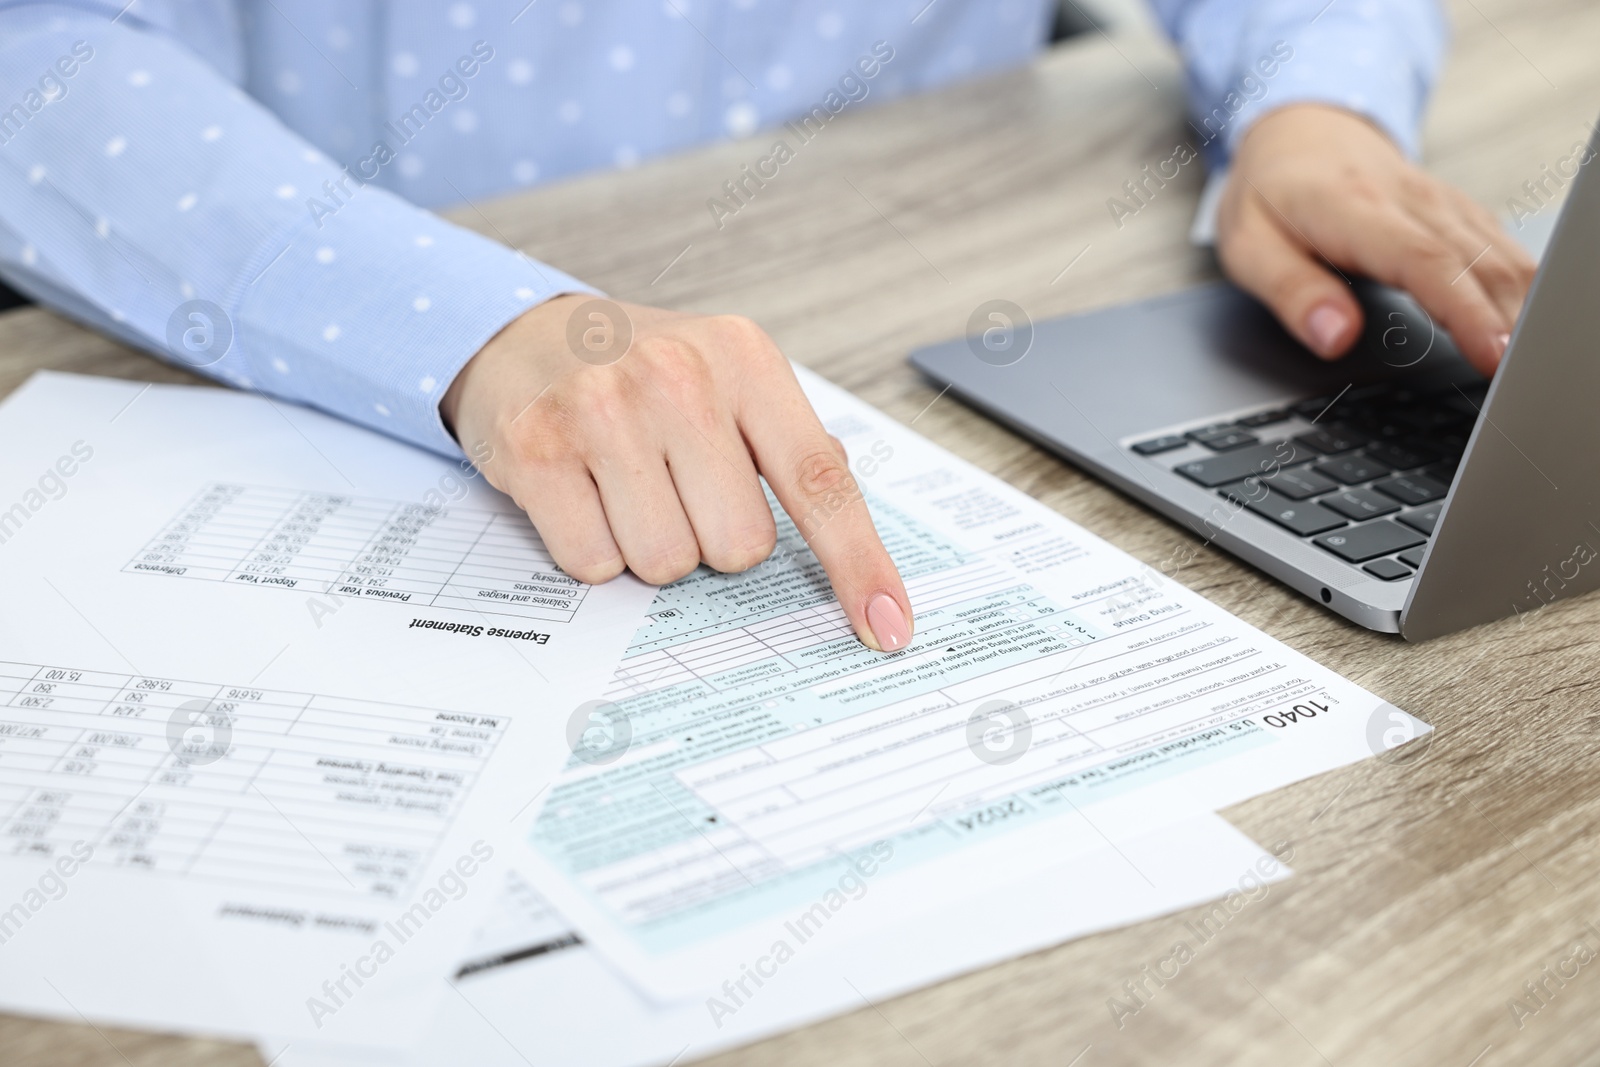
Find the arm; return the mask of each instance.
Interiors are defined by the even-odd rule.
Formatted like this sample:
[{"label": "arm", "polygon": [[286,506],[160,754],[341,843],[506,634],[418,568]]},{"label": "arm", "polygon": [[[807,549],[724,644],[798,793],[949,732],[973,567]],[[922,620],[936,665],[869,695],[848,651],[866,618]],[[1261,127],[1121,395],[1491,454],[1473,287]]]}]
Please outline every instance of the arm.
[{"label": "arm", "polygon": [[1463,354],[1484,373],[1493,373],[1536,267],[1482,207],[1415,166],[1422,113],[1444,53],[1448,28],[1435,0],[1154,0],[1164,23],[1187,61],[1194,129],[1214,162],[1231,167],[1218,215],[1218,254],[1229,277],[1269,305],[1289,331],[1324,359],[1346,353],[1362,332],[1361,312],[1344,279],[1353,272],[1405,289],[1452,334]]},{"label": "arm", "polygon": [[1158,16],[1184,57],[1194,129],[1215,163],[1230,160],[1250,126],[1269,112],[1297,103],[1341,107],[1369,121],[1413,159],[1418,155],[1419,129],[1426,101],[1444,57],[1448,28],[1435,0],[1202,0],[1152,0]]},{"label": "arm", "polygon": [[354,176],[311,148],[194,54],[163,36],[61,5],[32,5],[0,11],[0,166],[0,271],[18,290],[120,339],[214,378],[313,406],[444,454],[459,454],[436,409],[461,366],[509,321],[552,295],[585,289],[567,275],[429,214]]},{"label": "arm", "polygon": [[[451,428],[470,444],[488,479],[526,509],[560,565],[583,580],[604,581],[628,566],[649,582],[671,582],[704,563],[738,571],[769,556],[776,530],[758,475],[766,478],[822,563],[857,634],[872,647],[894,651],[910,641],[910,602],[840,451],[821,426],[778,348],[749,321],[608,305],[613,321],[597,324],[576,293],[593,292],[561,272],[466,231],[360,180],[311,149],[193,53],[165,38],[60,4],[0,9],[0,103],[22,101],[0,117],[0,275],[40,300],[123,340],[230,383],[305,403],[445,454],[460,455]],[[613,351],[586,351],[590,328],[632,340]]]}]

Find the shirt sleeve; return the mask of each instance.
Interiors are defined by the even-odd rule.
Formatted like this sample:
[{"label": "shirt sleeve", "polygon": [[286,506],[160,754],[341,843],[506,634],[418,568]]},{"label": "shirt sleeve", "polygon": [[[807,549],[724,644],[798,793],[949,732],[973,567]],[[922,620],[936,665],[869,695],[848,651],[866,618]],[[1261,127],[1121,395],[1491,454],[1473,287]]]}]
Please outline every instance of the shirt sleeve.
[{"label": "shirt sleeve", "polygon": [[387,161],[372,159],[341,167],[313,149],[195,53],[159,33],[61,4],[0,9],[0,276],[41,302],[135,346],[223,381],[323,410],[446,455],[461,455],[438,413],[439,400],[463,365],[501,328],[529,308],[557,294],[595,291],[548,265],[448,222],[360,179]]},{"label": "shirt sleeve", "polygon": [[1414,158],[1419,151],[1421,117],[1444,56],[1449,26],[1436,0],[1151,0],[1158,17],[1181,51],[1186,67],[1194,129],[1214,165],[1225,165],[1243,134],[1265,113],[1291,103],[1320,103],[1346,108],[1373,122]]}]

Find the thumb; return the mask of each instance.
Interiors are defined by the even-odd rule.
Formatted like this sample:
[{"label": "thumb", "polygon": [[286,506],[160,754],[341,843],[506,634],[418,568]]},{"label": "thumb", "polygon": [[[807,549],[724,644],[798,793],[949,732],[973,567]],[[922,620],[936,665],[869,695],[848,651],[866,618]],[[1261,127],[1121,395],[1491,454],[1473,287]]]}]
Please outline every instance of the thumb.
[{"label": "thumb", "polygon": [[1343,356],[1360,336],[1363,314],[1348,285],[1323,265],[1320,257],[1300,238],[1287,232],[1277,220],[1266,217],[1257,204],[1245,208],[1239,221],[1219,242],[1219,254],[1224,270],[1235,283],[1268,305],[1285,329],[1319,357],[1329,360]]}]

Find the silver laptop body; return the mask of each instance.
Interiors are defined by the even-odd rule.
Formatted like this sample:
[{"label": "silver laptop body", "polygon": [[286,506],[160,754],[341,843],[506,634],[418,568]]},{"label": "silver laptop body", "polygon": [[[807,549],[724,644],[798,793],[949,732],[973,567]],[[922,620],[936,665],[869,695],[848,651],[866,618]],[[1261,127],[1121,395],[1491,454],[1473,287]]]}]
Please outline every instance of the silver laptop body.
[{"label": "silver laptop body", "polygon": [[1586,163],[1574,181],[1500,369],[1487,383],[1463,361],[1448,338],[1407,296],[1358,281],[1368,325],[1356,352],[1334,363],[1319,361],[1284,332],[1263,307],[1225,282],[1079,316],[1030,324],[1002,300],[983,312],[973,336],[916,351],[911,363],[961,399],[1356,623],[1419,641],[1501,617],[1524,614],[1600,586],[1600,173]]}]

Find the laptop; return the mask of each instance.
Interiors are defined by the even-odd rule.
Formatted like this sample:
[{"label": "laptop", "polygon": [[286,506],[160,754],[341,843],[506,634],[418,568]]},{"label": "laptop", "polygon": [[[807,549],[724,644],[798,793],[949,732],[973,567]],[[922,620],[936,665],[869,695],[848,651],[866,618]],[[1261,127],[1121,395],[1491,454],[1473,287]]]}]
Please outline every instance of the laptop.
[{"label": "laptop", "polygon": [[1477,374],[1419,305],[1392,289],[1356,281],[1367,328],[1355,351],[1338,362],[1321,362],[1281,329],[1264,306],[1224,282],[1088,314],[1029,324],[1020,309],[999,300],[975,314],[973,336],[916,351],[910,362],[952,394],[1355,623],[1420,641],[1504,617],[1521,616],[1600,584],[1600,168],[1586,163],[1574,179],[1503,361],[1492,381]]}]

